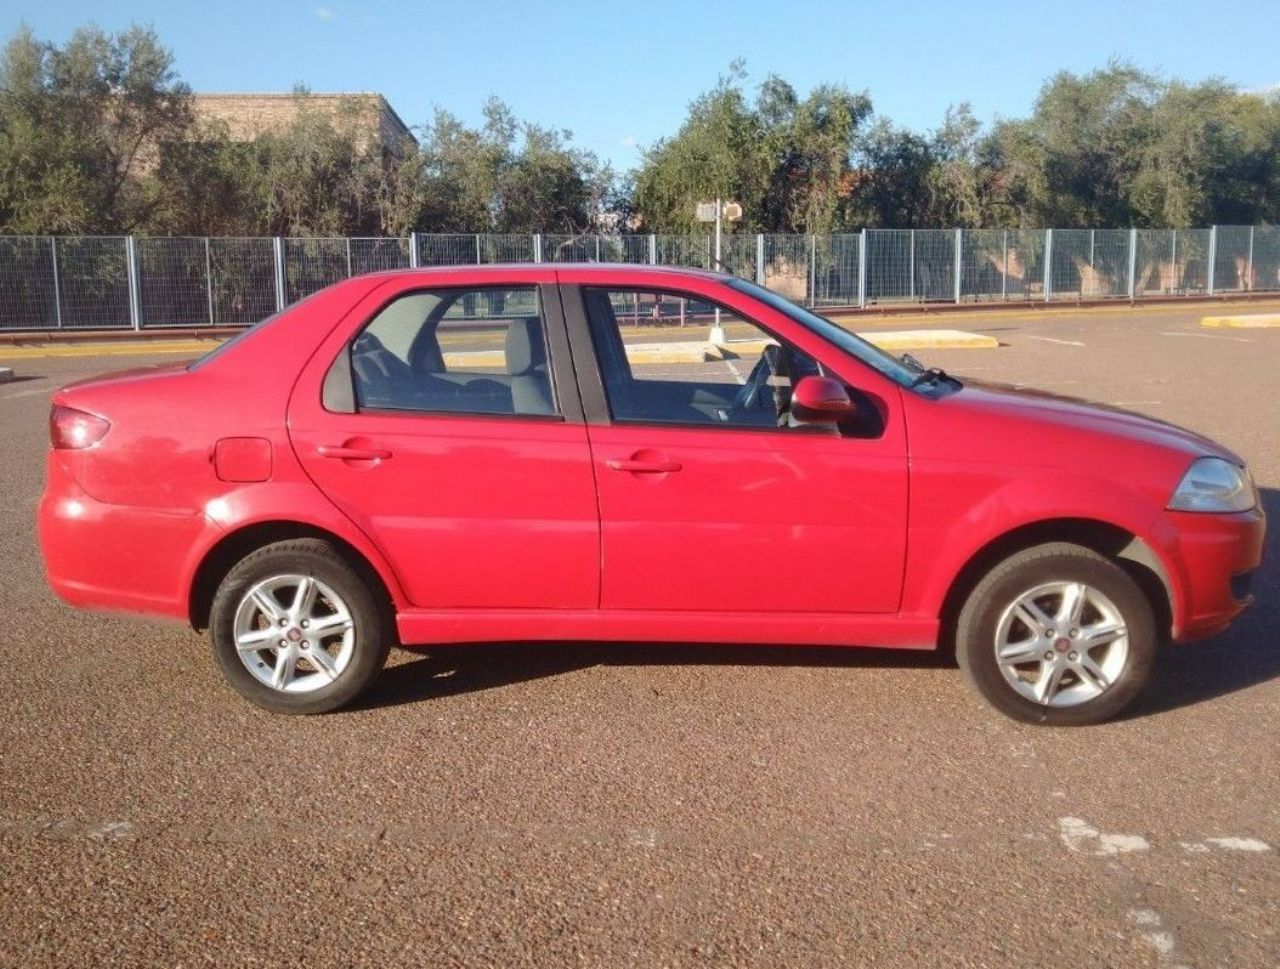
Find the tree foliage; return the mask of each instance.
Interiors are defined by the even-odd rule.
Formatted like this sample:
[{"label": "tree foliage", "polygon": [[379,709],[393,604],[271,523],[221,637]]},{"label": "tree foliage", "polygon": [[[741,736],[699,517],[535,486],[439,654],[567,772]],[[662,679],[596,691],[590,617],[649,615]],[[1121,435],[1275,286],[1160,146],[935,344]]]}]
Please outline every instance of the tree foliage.
[{"label": "tree foliage", "polygon": [[1246,93],[1216,78],[1193,84],[1158,77],[1121,62],[1086,74],[1058,73],[1045,82],[1028,116],[980,124],[966,103],[952,107],[935,130],[915,132],[873,114],[869,96],[841,85],[822,84],[803,95],[776,74],[752,88],[740,61],[692,103],[677,132],[647,148],[637,169],[620,177],[564,131],[522,120],[500,99],[488,101],[476,126],[441,108],[404,145],[371,144],[367,107],[319,108],[302,88],[290,122],[245,141],[198,117],[191,93],[154,31],[135,27],[114,35],[88,26],[57,47],[20,28],[0,53],[0,233],[299,234],[405,234],[410,231],[578,233],[606,229],[671,232],[696,231],[695,204],[718,197],[743,203],[745,231],[822,233],[871,227],[988,226],[1169,226],[1264,223],[1280,220],[1280,94]]}]

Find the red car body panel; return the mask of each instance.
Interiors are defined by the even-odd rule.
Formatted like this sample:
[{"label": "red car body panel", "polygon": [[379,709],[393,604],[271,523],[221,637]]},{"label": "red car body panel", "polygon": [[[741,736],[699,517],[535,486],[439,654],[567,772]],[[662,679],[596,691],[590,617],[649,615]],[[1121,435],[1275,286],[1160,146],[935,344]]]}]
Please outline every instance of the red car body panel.
[{"label": "red car body panel", "polygon": [[[112,423],[103,441],[82,450],[51,450],[38,524],[50,584],[72,604],[189,619],[199,568],[220,544],[258,524],[293,523],[336,536],[362,556],[386,585],[404,643],[558,638],[934,646],[947,594],[967,563],[992,543],[1026,525],[1071,519],[1108,524],[1133,536],[1169,591],[1172,637],[1182,639],[1217,632],[1248,604],[1232,592],[1231,579],[1259,564],[1265,524],[1261,509],[1227,516],[1165,511],[1177,482],[1198,456],[1238,457],[1203,437],[1142,417],[1036,394],[975,386],[936,399],[911,392],[714,274],[635,267],[525,266],[394,273],[355,278],[318,293],[197,367],[153,367],[81,382],[58,391],[53,402],[99,415]],[[343,347],[387,300],[418,287],[535,284],[656,288],[715,299],[793,343],[864,394],[883,417],[884,432],[875,438],[525,417],[330,412],[320,402],[324,374]],[[638,458],[678,462],[679,473],[635,474],[612,464]],[[321,446],[394,452],[392,460],[323,457]],[[597,364],[574,357],[579,383]]]}]

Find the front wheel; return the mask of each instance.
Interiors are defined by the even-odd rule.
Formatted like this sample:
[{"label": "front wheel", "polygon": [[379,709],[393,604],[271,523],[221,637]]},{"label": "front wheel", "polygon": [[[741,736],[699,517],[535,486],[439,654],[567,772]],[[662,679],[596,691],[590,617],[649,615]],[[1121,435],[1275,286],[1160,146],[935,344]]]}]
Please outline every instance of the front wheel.
[{"label": "front wheel", "polygon": [[970,683],[996,708],[1018,720],[1053,725],[1087,725],[1114,717],[1134,699],[1146,682],[1155,655],[1157,636],[1151,605],[1139,585],[1116,563],[1087,548],[1065,543],[1054,543],[1023,550],[998,565],[979,582],[961,611],[957,625],[957,660]]},{"label": "front wheel", "polygon": [[333,545],[313,538],[278,542],[253,551],[231,569],[218,588],[211,608],[210,633],[214,656],[231,685],[251,702],[273,712],[303,714],[327,712],[349,703],[373,681],[383,665],[392,639],[386,615],[368,583],[342,559]]}]

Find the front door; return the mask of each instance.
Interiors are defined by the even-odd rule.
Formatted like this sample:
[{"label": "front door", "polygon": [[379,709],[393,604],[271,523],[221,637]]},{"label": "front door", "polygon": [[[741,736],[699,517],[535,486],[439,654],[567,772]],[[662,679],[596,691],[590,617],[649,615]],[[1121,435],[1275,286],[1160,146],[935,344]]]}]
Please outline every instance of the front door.
[{"label": "front door", "polygon": [[314,364],[327,370],[322,379],[301,382],[290,405],[290,435],[305,470],[318,487],[378,545],[397,574],[412,605],[423,608],[593,608],[598,601],[598,518],[586,430],[566,399],[576,407],[576,389],[554,378],[548,347],[564,337],[555,288],[549,289],[551,308],[536,284],[494,287],[417,289],[400,294],[360,326],[346,327],[341,348]]},{"label": "front door", "polygon": [[899,607],[905,555],[907,488],[905,441],[896,394],[888,390],[878,402],[862,395],[863,423],[843,430],[798,425],[787,417],[791,381],[821,368],[823,363],[759,327],[736,309],[680,293],[626,288],[566,288],[565,299],[579,298],[597,356],[608,415],[589,422],[602,525],[602,609],[805,613],[890,613]]}]

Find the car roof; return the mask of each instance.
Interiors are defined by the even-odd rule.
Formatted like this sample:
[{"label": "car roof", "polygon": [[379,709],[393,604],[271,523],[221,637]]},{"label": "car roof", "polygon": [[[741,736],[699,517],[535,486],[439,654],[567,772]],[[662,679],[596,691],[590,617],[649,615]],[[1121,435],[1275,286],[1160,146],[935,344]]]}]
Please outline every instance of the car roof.
[{"label": "car roof", "polygon": [[500,276],[515,271],[526,272],[540,270],[550,274],[562,271],[578,273],[596,273],[614,275],[620,272],[629,272],[687,277],[693,276],[713,280],[728,280],[734,278],[731,274],[698,268],[654,265],[641,263],[601,262],[519,262],[515,263],[467,264],[381,270],[367,275],[401,277],[407,275],[444,275],[462,273]]}]

